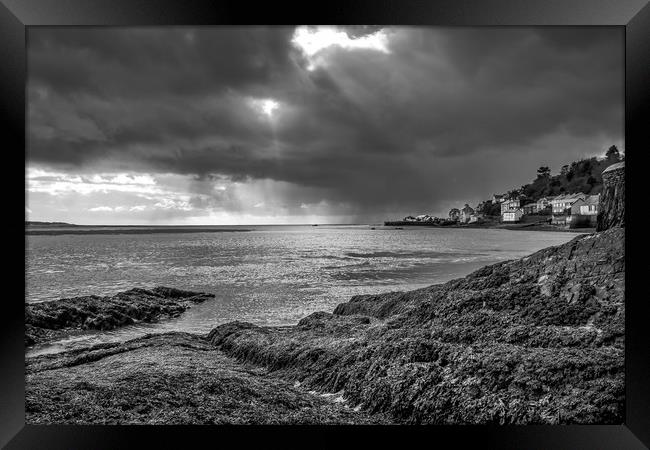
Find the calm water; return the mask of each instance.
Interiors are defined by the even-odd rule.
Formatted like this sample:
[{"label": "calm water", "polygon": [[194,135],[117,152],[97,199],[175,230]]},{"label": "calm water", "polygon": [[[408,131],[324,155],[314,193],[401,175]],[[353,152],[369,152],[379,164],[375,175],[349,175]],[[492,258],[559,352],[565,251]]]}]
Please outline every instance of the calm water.
[{"label": "calm water", "polygon": [[151,288],[159,285],[214,293],[216,298],[191,308],[180,317],[155,324],[135,325],[111,332],[88,333],[34,349],[32,353],[52,352],[87,344],[129,339],[148,333],[174,330],[206,333],[219,324],[239,319],[262,325],[281,325],[294,324],[303,317],[315,311],[331,311],[337,304],[348,300],[351,295],[413,289],[463,276],[487,264],[524,256],[542,248],[563,243],[576,236],[572,233],[468,229],[417,228],[401,230],[361,226],[286,226],[244,227],[253,230],[246,232],[166,234],[29,236],[27,240],[27,303],[92,294],[105,295],[136,287]]}]

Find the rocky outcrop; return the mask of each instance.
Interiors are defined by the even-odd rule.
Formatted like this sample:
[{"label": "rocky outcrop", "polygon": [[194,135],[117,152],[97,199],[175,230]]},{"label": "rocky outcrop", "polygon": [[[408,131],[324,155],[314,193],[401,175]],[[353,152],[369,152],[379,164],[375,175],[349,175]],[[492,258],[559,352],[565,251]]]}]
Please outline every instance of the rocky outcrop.
[{"label": "rocky outcrop", "polygon": [[258,370],[247,368],[227,357],[202,337],[183,333],[169,333],[144,337],[120,344],[106,344],[53,356],[43,356],[27,359],[25,411],[27,423],[34,424],[322,424],[361,424],[387,422],[381,415],[371,415],[350,408],[337,396],[318,395],[285,380],[266,376]]},{"label": "rocky outcrop", "polygon": [[613,227],[625,225],[625,161],[611,165],[602,172],[603,184],[603,190],[600,195],[599,208],[599,212],[597,218],[597,231],[602,231]]},{"label": "rocky outcrop", "polygon": [[487,266],[463,278],[409,292],[356,296],[330,313],[317,312],[301,320],[296,326],[262,327],[241,321],[217,326],[207,335],[167,334],[58,354],[27,359],[27,423],[359,423],[500,424],[619,424],[623,422],[624,396],[624,228],[616,227],[602,233],[578,236],[567,244],[542,250],[525,258]]},{"label": "rocky outcrop", "polygon": [[498,424],[622,423],[624,402],[624,229],[616,228],[600,234],[579,236],[565,245],[545,249],[525,258],[485,267],[464,278],[410,292],[357,297],[337,307],[334,314],[316,313],[292,328],[257,327],[246,323],[233,323],[215,328],[207,338],[217,347],[237,359],[265,367],[272,374],[327,392],[344,392],[346,400],[367,412],[388,414],[394,422],[448,424]]},{"label": "rocky outcrop", "polygon": [[200,293],[164,287],[157,287],[151,290],[135,288],[110,297],[90,296],[61,299],[54,301],[27,304],[25,310],[25,322],[26,326],[25,345],[29,346],[63,336],[75,330],[110,330],[138,322],[154,322],[165,317],[176,317],[192,305],[213,298],[213,294]]}]

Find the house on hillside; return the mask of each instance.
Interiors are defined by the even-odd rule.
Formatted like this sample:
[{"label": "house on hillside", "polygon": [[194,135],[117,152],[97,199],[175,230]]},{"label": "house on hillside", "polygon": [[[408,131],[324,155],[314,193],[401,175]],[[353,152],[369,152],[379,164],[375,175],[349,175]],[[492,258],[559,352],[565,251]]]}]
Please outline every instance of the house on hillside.
[{"label": "house on hillside", "polygon": [[551,206],[551,201],[556,197],[550,196],[548,197],[543,197],[537,200],[537,212],[539,212],[544,211],[550,204]]},{"label": "house on hillside", "polygon": [[571,207],[571,214],[567,219],[567,223],[571,228],[586,227],[594,227],[596,226],[600,194],[587,196],[584,199],[580,199],[573,203]]},{"label": "house on hillside", "polygon": [[600,196],[599,194],[586,196],[584,199],[580,199],[573,204],[571,208],[571,215],[597,215]]},{"label": "house on hillside", "polygon": [[504,195],[494,194],[492,199],[493,203],[500,203],[504,201]]},{"label": "house on hillside", "polygon": [[516,208],[518,209],[510,210],[506,211],[502,213],[502,221],[504,222],[508,222],[512,223],[519,222],[524,214],[524,213],[522,208]]},{"label": "house on hillside", "polygon": [[582,193],[575,193],[573,194],[566,194],[560,195],[552,199],[550,202],[552,206],[552,211],[553,215],[564,214],[568,211],[565,210],[572,208],[570,207],[578,200],[583,199],[587,196]]},{"label": "house on hillside", "polygon": [[460,216],[459,218],[460,222],[464,223],[468,223],[469,222],[471,217],[475,212],[473,208],[472,208],[467,204],[465,204],[464,209],[463,207],[460,211]]},{"label": "house on hillside", "polygon": [[534,202],[533,203],[529,203],[523,206],[522,208],[525,215],[535,214],[538,210],[537,209],[537,204],[538,203]]},{"label": "house on hillside", "polygon": [[566,194],[560,195],[551,200],[552,210],[552,214],[551,223],[560,226],[570,226],[571,222],[571,208],[578,200],[584,200],[587,196],[582,193],[575,193],[573,194]]},{"label": "house on hillside", "polygon": [[507,199],[502,201],[501,206],[501,214],[503,215],[504,212],[515,210],[521,207],[520,200],[518,199]]}]

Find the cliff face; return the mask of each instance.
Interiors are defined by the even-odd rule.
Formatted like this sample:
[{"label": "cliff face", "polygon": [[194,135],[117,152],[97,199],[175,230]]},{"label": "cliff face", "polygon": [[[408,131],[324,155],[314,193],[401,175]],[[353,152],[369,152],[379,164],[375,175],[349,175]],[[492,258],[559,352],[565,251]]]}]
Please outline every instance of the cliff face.
[{"label": "cliff face", "polygon": [[600,196],[599,212],[597,219],[597,231],[601,231],[618,226],[624,227],[625,223],[625,162],[620,162],[609,167],[603,171],[603,190]]}]

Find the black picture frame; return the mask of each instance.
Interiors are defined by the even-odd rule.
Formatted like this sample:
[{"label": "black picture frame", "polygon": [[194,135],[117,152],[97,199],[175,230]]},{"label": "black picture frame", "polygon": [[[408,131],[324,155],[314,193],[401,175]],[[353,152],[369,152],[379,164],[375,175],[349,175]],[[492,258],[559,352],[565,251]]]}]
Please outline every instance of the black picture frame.
[{"label": "black picture frame", "polygon": [[627,216],[638,222],[626,219],[626,335],[625,358],[626,403],[624,424],[607,426],[442,426],[416,427],[215,427],[169,426],[42,426],[24,425],[24,306],[20,298],[25,286],[17,281],[22,276],[18,243],[5,259],[5,274],[11,295],[3,295],[0,353],[0,445],[9,448],[121,448],[135,446],[188,447],[189,440],[201,438],[214,445],[227,445],[225,437],[237,437],[237,446],[262,437],[267,443],[300,444],[318,447],[341,445],[353,433],[374,441],[407,443],[406,439],[419,439],[427,445],[525,449],[569,448],[574,449],[635,449],[650,446],[650,333],[647,296],[644,292],[643,278],[649,265],[644,260],[647,240],[643,228],[642,178],[647,167],[645,155],[650,149],[647,127],[650,85],[650,6],[647,0],[393,0],[333,1],[295,4],[270,2],[186,0],[0,0],[0,111],[4,133],[4,157],[15,154],[3,178],[10,219],[4,221],[6,243],[19,241],[11,236],[24,226],[24,199],[19,192],[24,171],[19,170],[19,148],[25,149],[26,63],[26,27],[46,25],[100,25],[115,26],[154,25],[287,24],[383,24],[461,26],[605,25],[625,27],[625,128]]}]

